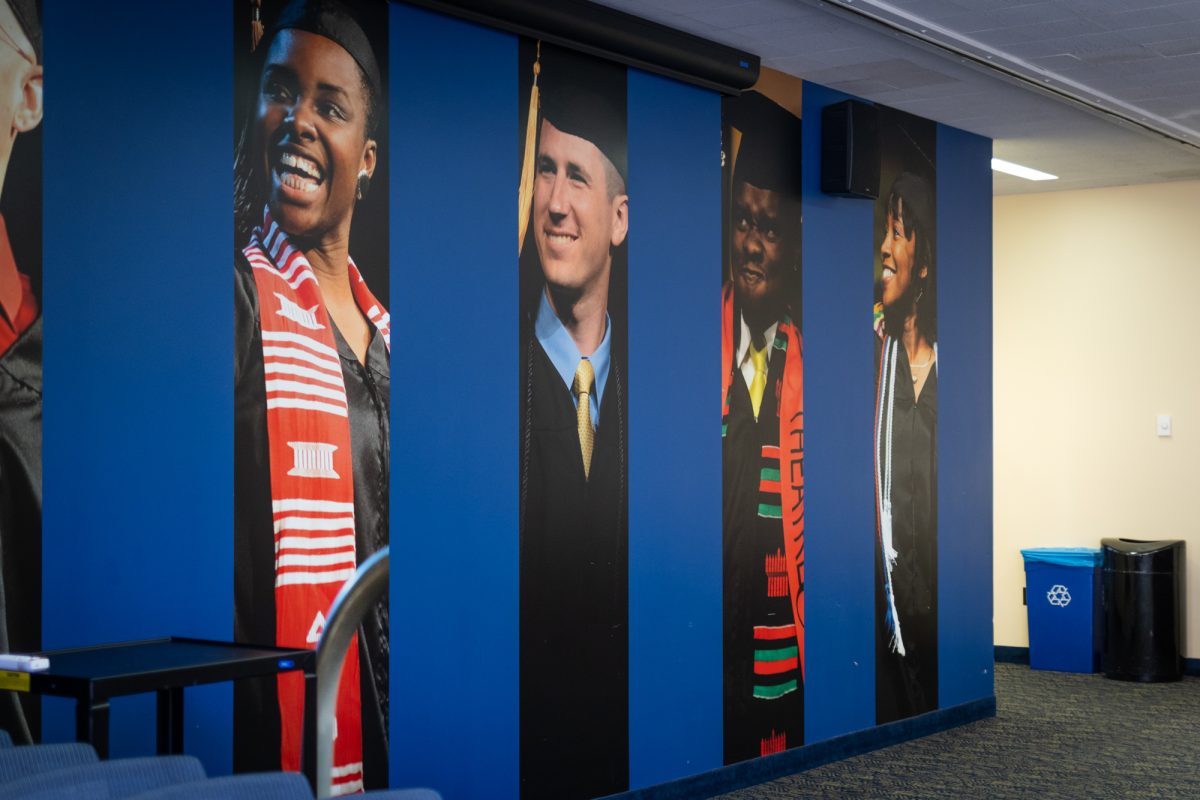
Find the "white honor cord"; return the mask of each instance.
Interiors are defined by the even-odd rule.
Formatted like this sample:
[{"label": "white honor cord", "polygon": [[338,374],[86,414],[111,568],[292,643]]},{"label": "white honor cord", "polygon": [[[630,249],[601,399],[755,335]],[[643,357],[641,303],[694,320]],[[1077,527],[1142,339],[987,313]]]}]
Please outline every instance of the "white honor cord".
[{"label": "white honor cord", "polygon": [[[890,645],[893,651],[904,657],[905,651],[901,630],[901,624],[896,607],[892,577],[892,570],[898,555],[893,545],[892,514],[892,472],[894,397],[899,342],[886,336],[884,355],[886,396],[884,417],[885,422],[880,428],[886,427],[883,444],[884,457],[882,482],[880,491],[881,497],[880,522],[882,546],[887,579],[886,584],[889,609],[893,624],[893,634]],[[876,452],[880,452],[878,439]]]},{"label": "white honor cord", "polygon": [[[885,448],[885,461],[884,465],[885,477],[884,501],[889,512],[889,522],[891,517],[892,497],[892,480],[893,428],[894,397],[898,346],[898,342],[891,340],[890,356],[888,368],[888,377]],[[887,549],[889,560],[894,561],[895,555],[891,540],[891,527],[889,524],[887,532],[888,536]]]}]

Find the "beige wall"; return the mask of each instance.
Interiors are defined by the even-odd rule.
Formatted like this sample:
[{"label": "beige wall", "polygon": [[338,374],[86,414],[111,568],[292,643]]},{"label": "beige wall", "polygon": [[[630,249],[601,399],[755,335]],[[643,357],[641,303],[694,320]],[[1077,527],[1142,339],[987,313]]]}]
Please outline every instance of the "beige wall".
[{"label": "beige wall", "polygon": [[[1200,655],[1200,181],[994,198],[995,643],[1023,647],[1028,644],[1026,612],[1020,601],[1024,577],[1020,548],[1039,546],[1098,546],[1102,537],[1187,539],[1188,658]],[[1158,413],[1172,414],[1173,436],[1158,439],[1154,425]]]}]

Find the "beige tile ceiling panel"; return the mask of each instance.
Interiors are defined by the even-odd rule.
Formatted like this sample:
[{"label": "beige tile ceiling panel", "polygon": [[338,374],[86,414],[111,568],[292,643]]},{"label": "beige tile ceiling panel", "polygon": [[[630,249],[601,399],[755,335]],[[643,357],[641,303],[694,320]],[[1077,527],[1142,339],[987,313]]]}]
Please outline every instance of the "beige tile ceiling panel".
[{"label": "beige tile ceiling panel", "polygon": [[[857,0],[857,7],[883,17],[887,26],[850,12],[852,0],[603,0],[603,4],[758,54],[766,66],[993,138],[995,155],[1060,175],[1059,181],[1034,183],[997,174],[993,188],[997,195],[1200,178],[1200,0],[1040,0],[1004,3],[988,0]],[[1049,93],[988,68],[997,63],[1050,89]],[[1063,98],[1063,94],[1076,96],[1097,110]],[[1140,124],[1160,128],[1171,138],[1145,130]],[[1131,121],[1115,119],[1113,109]]]}]

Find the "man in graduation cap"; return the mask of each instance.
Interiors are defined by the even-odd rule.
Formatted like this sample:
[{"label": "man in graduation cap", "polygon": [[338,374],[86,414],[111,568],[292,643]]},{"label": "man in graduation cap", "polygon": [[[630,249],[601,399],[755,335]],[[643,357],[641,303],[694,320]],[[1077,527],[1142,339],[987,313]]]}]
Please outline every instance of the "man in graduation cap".
[{"label": "man in graduation cap", "polygon": [[735,101],[742,133],[731,186],[729,245],[730,273],[723,289],[723,444],[724,742],[726,763],[772,754],[802,743],[804,654],[803,603],[803,471],[802,341],[793,315],[799,300],[800,221],[800,121],[760,95],[751,92]]},{"label": "man in graduation cap", "polygon": [[[41,495],[42,324],[37,300],[25,271],[31,267],[17,263],[4,220],[0,216],[0,652],[28,652],[40,649]],[[41,33],[38,6],[34,0],[8,0],[0,5],[0,126],[5,134],[0,141],[0,186],[4,185],[17,137],[36,128],[41,123],[43,79]],[[20,702],[14,692],[0,692],[0,729],[9,730],[18,741],[28,742],[37,735],[37,704],[24,694]],[[40,187],[4,187],[17,194],[18,205],[40,195]]]},{"label": "man in graduation cap", "polygon": [[625,439],[624,332],[610,313],[610,287],[629,223],[626,185],[625,68],[541,45],[541,116],[536,145],[529,238],[535,252],[525,249],[537,295],[528,304],[522,332],[522,514],[520,556],[520,754],[522,797],[566,800],[610,794],[628,787],[628,645],[627,472]]}]

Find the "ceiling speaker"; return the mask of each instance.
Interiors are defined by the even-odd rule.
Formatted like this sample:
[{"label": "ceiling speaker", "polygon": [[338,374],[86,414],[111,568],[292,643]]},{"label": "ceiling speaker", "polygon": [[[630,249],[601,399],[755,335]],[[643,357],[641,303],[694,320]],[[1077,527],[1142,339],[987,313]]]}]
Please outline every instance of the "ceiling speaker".
[{"label": "ceiling speaker", "polygon": [[875,106],[856,100],[847,100],[822,108],[821,175],[820,186],[822,192],[840,196],[874,199],[879,196],[880,154],[878,134],[878,114]]}]

